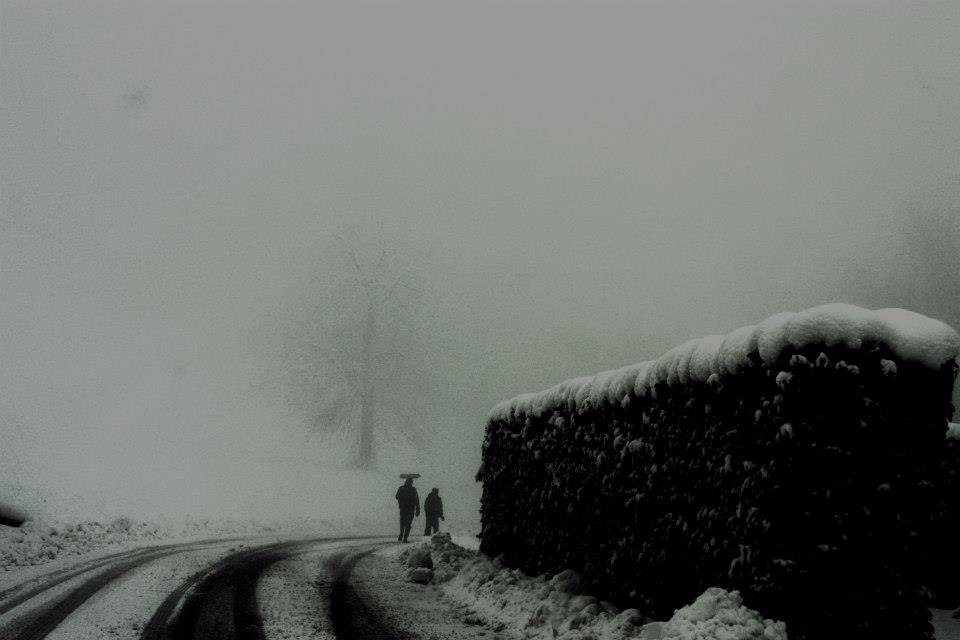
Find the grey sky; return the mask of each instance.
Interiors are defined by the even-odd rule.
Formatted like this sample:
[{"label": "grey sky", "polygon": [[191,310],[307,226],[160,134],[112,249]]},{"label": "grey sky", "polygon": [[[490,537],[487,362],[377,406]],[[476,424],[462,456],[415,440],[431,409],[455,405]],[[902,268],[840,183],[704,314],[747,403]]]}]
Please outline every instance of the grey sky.
[{"label": "grey sky", "polygon": [[[290,353],[314,318],[354,308],[333,293],[348,274],[342,237],[388,237],[393,270],[405,272],[418,291],[404,312],[403,361],[417,376],[398,376],[391,396],[413,398],[448,480],[470,488],[486,410],[501,399],[570,377],[648,359],[691,337],[724,332],[781,311],[841,300],[871,307],[905,306],[960,325],[960,3],[308,2],[0,2],[0,389],[0,417],[21,448],[6,461],[100,488],[110,484],[88,468],[131,470],[156,456],[183,459],[223,447],[268,453],[302,443],[303,422],[271,379],[290,368]],[[913,232],[934,220],[936,235]]]}]

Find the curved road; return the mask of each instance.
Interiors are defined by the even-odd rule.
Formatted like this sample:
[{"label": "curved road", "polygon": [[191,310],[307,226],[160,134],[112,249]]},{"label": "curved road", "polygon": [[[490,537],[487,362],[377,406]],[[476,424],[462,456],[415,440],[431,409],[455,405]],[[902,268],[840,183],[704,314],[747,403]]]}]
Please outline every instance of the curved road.
[{"label": "curved road", "polygon": [[[307,554],[321,554],[323,575],[319,575],[314,585],[324,603],[326,636],[340,640],[366,638],[373,640],[398,640],[403,635],[388,628],[377,614],[375,607],[366,602],[350,582],[353,569],[365,556],[388,543],[382,538],[318,538],[270,543],[231,551],[187,578],[169,592],[143,627],[139,640],[267,640],[256,589],[263,574],[275,564]],[[67,618],[95,596],[109,599],[112,586],[143,569],[180,555],[203,550],[227,550],[229,541],[220,540],[152,547],[113,554],[53,572],[0,592],[0,640],[40,640],[58,628]]]}]

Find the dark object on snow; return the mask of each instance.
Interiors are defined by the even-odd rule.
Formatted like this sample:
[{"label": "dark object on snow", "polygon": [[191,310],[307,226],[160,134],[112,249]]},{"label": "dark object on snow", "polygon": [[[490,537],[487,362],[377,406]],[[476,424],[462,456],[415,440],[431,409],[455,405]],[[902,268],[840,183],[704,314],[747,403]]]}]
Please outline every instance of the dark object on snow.
[{"label": "dark object on snow", "polygon": [[408,567],[413,568],[423,567],[424,568],[433,569],[434,565],[430,550],[425,544],[410,550],[406,562]]},{"label": "dark object on snow", "polygon": [[16,528],[20,527],[25,521],[18,519],[12,519],[1,514],[0,515],[0,526],[4,526]]},{"label": "dark object on snow", "polygon": [[429,536],[433,533],[439,532],[439,520],[444,520],[442,499],[440,498],[438,488],[433,488],[427,497],[424,502],[424,507],[426,523],[425,536]]},{"label": "dark object on snow", "polygon": [[418,494],[416,489],[413,485],[413,478],[408,477],[403,485],[399,487],[396,493],[400,515],[400,533],[398,537],[398,541],[405,542],[408,540],[413,518],[420,515],[420,503]]},{"label": "dark object on snow", "polygon": [[419,584],[429,584],[433,578],[433,572],[431,569],[423,567],[418,567],[408,571],[407,577],[407,581]]},{"label": "dark object on snow", "polygon": [[[960,517],[957,493],[948,495],[941,462],[948,456],[945,434],[957,364],[949,360],[936,370],[898,358],[886,344],[865,341],[856,348],[824,344],[786,350],[776,362],[764,363],[757,355],[752,365],[703,382],[674,381],[613,397],[503,414],[487,423],[481,471],[483,486],[481,551],[535,576],[572,568],[583,576],[585,590],[663,620],[711,586],[740,590],[747,606],[786,623],[791,640],[889,638],[920,640],[933,638],[929,615],[930,567],[944,557],[943,543],[952,543],[952,567],[960,556],[955,534]],[[941,580],[956,586],[956,576],[943,566]]]},{"label": "dark object on snow", "polygon": [[11,527],[21,527],[28,518],[26,512],[14,506],[7,503],[0,502],[0,525]]},{"label": "dark object on snow", "polygon": [[420,474],[418,473],[403,473],[398,476],[402,479],[415,479],[420,478]]}]

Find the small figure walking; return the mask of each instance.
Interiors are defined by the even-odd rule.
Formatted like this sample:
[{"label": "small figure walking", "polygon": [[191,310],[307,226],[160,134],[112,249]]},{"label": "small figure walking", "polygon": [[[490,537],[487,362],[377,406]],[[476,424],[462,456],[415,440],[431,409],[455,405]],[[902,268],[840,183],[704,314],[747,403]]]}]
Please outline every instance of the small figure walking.
[{"label": "small figure walking", "polygon": [[432,533],[439,532],[439,520],[444,520],[442,499],[440,498],[438,488],[433,488],[427,497],[424,502],[424,507],[426,523],[425,536],[430,536]]},{"label": "small figure walking", "polygon": [[400,515],[400,534],[397,541],[407,542],[414,517],[420,515],[420,503],[418,494],[416,489],[413,485],[413,477],[407,477],[403,485],[399,487],[396,493]]}]

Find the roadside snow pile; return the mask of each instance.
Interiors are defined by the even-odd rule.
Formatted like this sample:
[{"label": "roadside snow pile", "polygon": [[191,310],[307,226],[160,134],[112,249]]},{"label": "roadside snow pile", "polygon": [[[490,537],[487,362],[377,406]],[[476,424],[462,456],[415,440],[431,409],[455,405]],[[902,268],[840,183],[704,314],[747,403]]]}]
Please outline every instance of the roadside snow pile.
[{"label": "roadside snow pile", "polygon": [[454,577],[465,563],[476,556],[476,552],[468,550],[453,542],[450,533],[443,532],[434,534],[429,543],[413,546],[399,553],[398,560],[410,568],[407,575],[408,581],[422,583],[434,583],[439,584],[447,581]]},{"label": "roadside snow pile", "polygon": [[10,571],[18,568],[44,564],[59,557],[79,555],[108,547],[122,545],[128,546],[169,540],[234,537],[302,533],[332,535],[356,535],[359,530],[355,523],[305,519],[265,522],[249,520],[226,520],[189,517],[180,521],[164,519],[154,522],[135,521],[125,516],[109,522],[51,523],[28,521],[19,528],[0,526],[0,571]]},{"label": "roadside snow pile", "polygon": [[952,422],[948,424],[947,439],[950,440],[956,440],[960,441],[960,423],[952,423]]},{"label": "roadside snow pile", "polygon": [[409,569],[406,576],[407,581],[420,584],[429,584],[434,578],[433,565],[430,549],[425,545],[420,545],[404,551],[401,555]]},{"label": "roadside snow pile", "polygon": [[18,528],[0,527],[0,570],[11,570],[21,567],[43,564],[62,555],[77,555],[108,546],[146,540],[155,540],[166,537],[165,532],[158,526],[140,522],[133,522],[126,518],[119,518],[110,523],[89,522],[65,525],[59,524],[48,525],[29,521]]},{"label": "roadside snow pile", "polygon": [[506,567],[499,561],[463,548],[451,542],[449,534],[434,535],[429,543],[406,549],[398,557],[398,561],[408,566],[426,567],[425,553],[434,571],[433,583],[440,584],[445,595],[465,609],[466,621],[485,624],[495,629],[518,629],[524,638],[572,640],[787,640],[786,624],[766,619],[744,606],[739,593],[711,587],[691,604],[676,611],[672,618],[664,623],[646,619],[637,609],[619,610],[615,605],[584,593],[580,575],[569,569],[551,577],[530,577],[519,570]]},{"label": "roadside snow pile", "polygon": [[648,626],[650,634],[642,637],[684,640],[704,640],[714,638],[721,640],[744,640],[756,638],[767,640],[787,640],[786,624],[761,618],[758,613],[743,606],[739,593],[735,591],[729,592],[716,587],[708,589],[693,603],[676,611],[673,617],[659,628],[659,635],[656,635],[656,623]]},{"label": "roadside snow pile", "polygon": [[[466,530],[462,531],[458,531],[450,532],[451,542],[465,549],[475,551],[479,550],[480,539],[479,538],[476,531]],[[960,433],[958,433],[958,438],[960,438]]]}]

